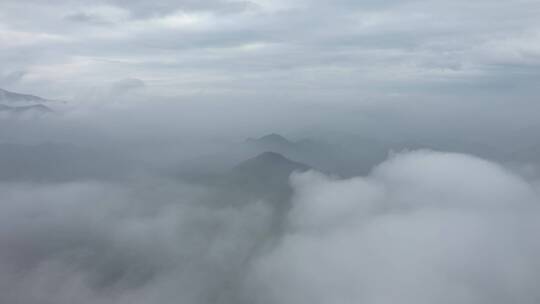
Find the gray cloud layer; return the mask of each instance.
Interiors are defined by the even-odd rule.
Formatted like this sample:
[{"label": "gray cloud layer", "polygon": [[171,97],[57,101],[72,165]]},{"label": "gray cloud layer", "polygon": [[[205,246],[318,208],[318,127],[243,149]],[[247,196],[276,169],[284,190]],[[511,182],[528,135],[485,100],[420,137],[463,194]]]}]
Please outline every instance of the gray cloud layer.
[{"label": "gray cloud layer", "polygon": [[522,0],[502,1],[325,1],[308,0],[296,1],[233,1],[219,0],[197,1],[160,1],[154,4],[143,1],[18,1],[7,0],[0,3],[0,59],[3,64],[3,85],[45,95],[73,98],[80,89],[105,85],[118,79],[135,78],[142,79],[153,93],[173,95],[201,92],[231,96],[257,92],[261,94],[278,91],[290,96],[312,97],[304,91],[323,92],[334,99],[356,99],[377,97],[426,95],[432,97],[475,92],[493,97],[501,93],[501,89],[515,93],[521,98],[528,98],[536,87],[540,54],[540,24],[537,17],[539,6],[537,1]]}]

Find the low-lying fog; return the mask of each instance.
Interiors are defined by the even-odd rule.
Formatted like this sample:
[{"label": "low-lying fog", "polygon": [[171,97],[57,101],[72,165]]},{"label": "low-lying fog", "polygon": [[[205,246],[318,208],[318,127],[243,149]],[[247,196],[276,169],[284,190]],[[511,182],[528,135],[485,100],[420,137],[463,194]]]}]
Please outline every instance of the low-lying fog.
[{"label": "low-lying fog", "polygon": [[473,105],[449,108],[461,121],[442,120],[435,125],[436,106],[401,111],[369,107],[329,112],[322,104],[292,104],[286,109],[266,103],[230,102],[224,105],[215,100],[177,102],[138,100],[107,105],[91,103],[50,105],[54,112],[35,115],[11,114],[0,119],[0,302],[25,304],[168,303],[539,303],[540,245],[537,234],[540,228],[540,202],[534,122],[526,110],[513,124],[498,125],[500,116],[479,113],[473,120],[466,114]]}]

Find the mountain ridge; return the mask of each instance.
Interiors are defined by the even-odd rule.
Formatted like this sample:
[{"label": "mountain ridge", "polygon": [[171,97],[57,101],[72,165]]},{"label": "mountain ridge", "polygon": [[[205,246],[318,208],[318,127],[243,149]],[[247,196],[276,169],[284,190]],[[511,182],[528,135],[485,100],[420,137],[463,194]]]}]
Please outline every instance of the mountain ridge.
[{"label": "mountain ridge", "polygon": [[50,113],[54,112],[53,110],[46,106],[41,104],[37,104],[24,106],[10,106],[2,104],[0,104],[0,112],[8,112],[12,113],[19,114],[30,112],[43,113]]},{"label": "mountain ridge", "polygon": [[44,103],[52,101],[35,95],[18,93],[10,91],[0,88],[0,102],[17,103],[21,102],[25,102]]}]

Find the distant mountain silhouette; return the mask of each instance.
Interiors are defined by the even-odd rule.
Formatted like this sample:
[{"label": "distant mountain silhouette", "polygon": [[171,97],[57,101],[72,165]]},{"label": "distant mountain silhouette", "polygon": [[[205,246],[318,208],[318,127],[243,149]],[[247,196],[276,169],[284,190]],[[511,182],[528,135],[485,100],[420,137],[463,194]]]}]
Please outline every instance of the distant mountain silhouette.
[{"label": "distant mountain silhouette", "polygon": [[294,143],[288,140],[284,137],[278,134],[274,133],[273,133],[254,139],[249,137],[246,141],[247,143],[261,145],[281,145],[283,146],[294,145]]},{"label": "distant mountain silhouette", "polygon": [[0,89],[0,102],[3,103],[45,103],[50,101],[50,100],[37,96],[34,95],[17,93],[2,89]]},{"label": "distant mountain silhouette", "polygon": [[0,89],[0,114],[5,115],[41,115],[54,112],[51,108],[45,105],[56,101],[46,99],[38,96],[27,94],[22,94]]},{"label": "distant mountain silhouette", "polygon": [[239,164],[233,168],[233,172],[238,175],[248,175],[251,177],[268,178],[287,177],[294,171],[305,171],[311,168],[309,166],[301,163],[290,160],[280,154],[275,152],[268,151],[260,154]]},{"label": "distant mountain silhouette", "polygon": [[325,143],[310,139],[303,139],[296,141],[292,141],[287,139],[281,135],[273,133],[255,139],[249,138],[245,144],[245,148],[253,153],[260,153],[266,151],[270,151],[278,153],[294,161],[329,172],[338,173],[339,166],[339,162],[342,158],[338,148]]},{"label": "distant mountain silhouette", "polygon": [[31,113],[35,113],[39,114],[50,113],[55,112],[47,106],[40,104],[24,106],[9,106],[1,104],[0,105],[0,112],[6,112],[18,114]]},{"label": "distant mountain silhouette", "polygon": [[293,192],[289,184],[289,177],[294,171],[302,172],[311,169],[307,165],[290,160],[280,154],[273,152],[264,152],[252,158],[245,160],[232,168],[222,176],[220,184],[222,190],[220,195],[227,201],[239,203],[251,203],[262,200],[278,209],[283,210],[288,207],[290,197]]},{"label": "distant mountain silhouette", "polygon": [[273,229],[279,230],[283,228],[283,224],[284,216],[291,206],[291,198],[293,191],[289,183],[289,177],[294,172],[303,172],[311,169],[311,167],[305,164],[293,161],[278,153],[272,152],[264,152],[254,157],[246,160],[233,167],[224,177],[224,182],[222,185],[222,191],[218,193],[218,196],[225,201],[232,202],[239,204],[249,204],[259,202],[263,202],[273,209],[275,217],[273,223]]}]

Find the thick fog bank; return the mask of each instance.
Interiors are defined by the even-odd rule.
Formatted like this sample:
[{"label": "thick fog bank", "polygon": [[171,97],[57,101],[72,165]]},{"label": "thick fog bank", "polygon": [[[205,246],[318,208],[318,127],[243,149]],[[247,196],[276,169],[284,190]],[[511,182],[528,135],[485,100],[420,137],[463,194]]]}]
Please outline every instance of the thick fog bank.
[{"label": "thick fog bank", "polygon": [[292,174],[290,182],[294,193],[281,230],[272,229],[276,214],[272,212],[271,196],[240,204],[226,200],[234,196],[213,196],[211,186],[186,185],[171,179],[143,178],[120,182],[2,183],[0,191],[0,302],[32,304],[95,303],[333,303],[537,303],[540,298],[536,286],[540,276],[540,242],[536,236],[540,227],[539,196],[534,184],[491,162],[466,155],[425,151],[397,153],[374,169],[368,176],[342,179],[312,171]]},{"label": "thick fog bank", "polygon": [[273,250],[260,257],[254,264],[251,283],[259,290],[258,297],[262,303],[518,303],[538,303],[540,296],[536,285],[540,277],[540,242],[537,237],[540,201],[537,190],[528,182],[493,163],[465,155],[419,151],[395,155],[377,167],[369,176],[340,180],[314,172],[292,175],[292,183],[296,191],[288,221],[290,231]]},{"label": "thick fog bank", "polygon": [[0,303],[170,303],[174,302],[197,303],[236,302],[238,283],[248,268],[246,263],[267,236],[269,207],[255,201],[250,205],[232,208],[224,202],[203,202],[204,189],[160,180],[128,184],[75,183],[55,184],[1,184],[0,257]]}]

